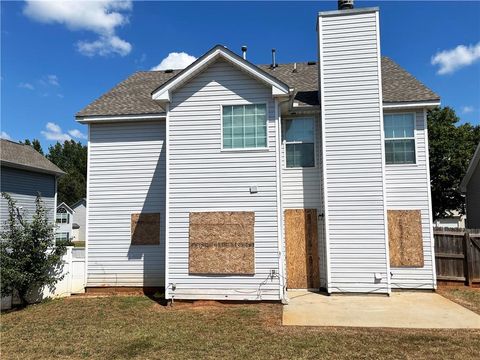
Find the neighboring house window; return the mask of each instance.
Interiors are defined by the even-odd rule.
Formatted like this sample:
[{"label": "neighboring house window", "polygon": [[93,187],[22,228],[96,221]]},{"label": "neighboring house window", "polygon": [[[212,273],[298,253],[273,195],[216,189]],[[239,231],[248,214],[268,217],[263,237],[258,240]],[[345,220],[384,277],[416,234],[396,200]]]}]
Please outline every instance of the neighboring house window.
[{"label": "neighboring house window", "polygon": [[223,149],[229,149],[267,148],[267,127],[266,104],[255,104],[253,105],[245,105],[223,106]]},{"label": "neighboring house window", "polygon": [[284,135],[286,158],[286,168],[301,167],[315,167],[315,143],[314,118],[297,118],[295,119],[287,119],[284,123]]},{"label": "neighboring house window", "polygon": [[412,112],[407,114],[392,114],[384,115],[385,150],[386,156],[386,164],[415,164],[415,116]]},{"label": "neighboring house window", "polygon": [[62,208],[57,211],[56,222],[59,223],[64,223],[68,224],[69,222],[69,213],[67,213],[65,209]]},{"label": "neighboring house window", "polygon": [[69,240],[69,233],[67,232],[61,232],[56,234],[56,240],[65,241]]}]

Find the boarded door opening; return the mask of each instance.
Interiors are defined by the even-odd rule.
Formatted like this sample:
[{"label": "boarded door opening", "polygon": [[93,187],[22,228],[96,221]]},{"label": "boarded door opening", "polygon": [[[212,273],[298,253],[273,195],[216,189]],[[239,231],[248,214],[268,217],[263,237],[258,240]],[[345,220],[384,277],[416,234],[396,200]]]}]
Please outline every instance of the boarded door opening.
[{"label": "boarded door opening", "polygon": [[320,287],[319,274],[318,251],[317,214],[316,209],[291,209],[285,211],[286,256],[287,268],[287,288],[292,289],[317,289]]}]

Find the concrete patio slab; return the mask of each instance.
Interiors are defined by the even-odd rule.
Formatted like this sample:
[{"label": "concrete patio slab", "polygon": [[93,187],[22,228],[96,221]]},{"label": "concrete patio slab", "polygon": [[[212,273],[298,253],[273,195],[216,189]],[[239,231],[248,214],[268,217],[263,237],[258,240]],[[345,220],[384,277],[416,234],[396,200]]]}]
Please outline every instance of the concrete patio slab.
[{"label": "concrete patio slab", "polygon": [[288,296],[290,300],[288,305],[283,306],[283,325],[314,326],[367,327],[408,328],[480,329],[480,316],[473,312],[435,293],[419,292],[394,292],[391,296],[361,295],[335,295],[329,296],[317,293],[305,291],[289,291]]}]

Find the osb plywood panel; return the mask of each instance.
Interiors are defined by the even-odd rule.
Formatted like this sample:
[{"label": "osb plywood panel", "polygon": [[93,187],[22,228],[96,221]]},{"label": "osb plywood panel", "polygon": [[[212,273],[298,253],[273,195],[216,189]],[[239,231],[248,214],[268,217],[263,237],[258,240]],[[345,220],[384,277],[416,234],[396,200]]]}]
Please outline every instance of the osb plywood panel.
[{"label": "osb plywood panel", "polygon": [[160,213],[135,213],[131,215],[131,245],[160,245]]},{"label": "osb plywood panel", "polygon": [[389,241],[390,263],[390,267],[424,267],[423,242],[421,216],[421,210],[388,210],[388,227]]},{"label": "osb plywood panel", "polygon": [[190,212],[189,239],[189,274],[234,275],[254,275],[255,271],[254,254],[254,236],[255,212]]},{"label": "osb plywood panel", "polygon": [[320,288],[319,271],[318,250],[317,209],[292,209],[290,210],[285,210],[286,257],[287,267],[287,287],[291,289]]}]

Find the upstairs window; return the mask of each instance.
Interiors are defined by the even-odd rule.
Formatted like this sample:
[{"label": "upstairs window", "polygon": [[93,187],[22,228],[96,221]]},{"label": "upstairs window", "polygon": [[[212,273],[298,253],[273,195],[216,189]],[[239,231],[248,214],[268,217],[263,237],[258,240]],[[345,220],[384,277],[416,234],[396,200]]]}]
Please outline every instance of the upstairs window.
[{"label": "upstairs window", "polygon": [[392,114],[384,115],[385,150],[386,156],[386,164],[415,164],[415,117],[413,113],[409,113],[407,114]]},{"label": "upstairs window", "polygon": [[223,106],[223,149],[242,149],[267,148],[267,125],[266,104],[254,104],[252,105],[243,105]]},{"label": "upstairs window", "polygon": [[69,213],[67,213],[65,209],[61,208],[57,211],[56,218],[56,222],[59,223],[64,223],[68,224],[69,222]]},{"label": "upstairs window", "polygon": [[284,137],[286,157],[286,168],[303,167],[315,167],[315,145],[314,118],[297,118],[295,119],[287,119],[284,123]]}]

